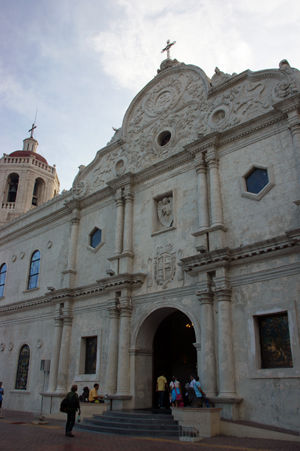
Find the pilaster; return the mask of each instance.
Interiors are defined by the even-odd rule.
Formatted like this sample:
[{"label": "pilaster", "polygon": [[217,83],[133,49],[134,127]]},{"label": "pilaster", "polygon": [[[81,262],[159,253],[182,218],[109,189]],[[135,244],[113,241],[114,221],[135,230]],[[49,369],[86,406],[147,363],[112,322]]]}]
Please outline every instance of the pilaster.
[{"label": "pilaster", "polygon": [[118,360],[118,340],[119,322],[120,312],[118,306],[114,306],[109,308],[110,325],[109,333],[108,348],[108,360],[106,372],[105,388],[105,392],[109,394],[115,394],[117,387]]},{"label": "pilaster", "polygon": [[54,320],[54,333],[52,353],[52,357],[51,361],[49,378],[48,391],[51,393],[55,392],[57,384],[57,380],[59,360],[61,344],[62,337],[63,323],[63,319],[61,313],[61,307],[58,303],[56,307],[56,312]]},{"label": "pilaster", "polygon": [[72,313],[71,300],[67,300],[64,305],[63,314],[63,328],[62,333],[61,346],[59,360],[58,374],[57,393],[65,393],[68,389],[68,375],[70,352],[70,347],[72,327]]},{"label": "pilaster", "polygon": [[218,363],[219,385],[219,397],[229,397],[231,398],[236,396],[235,389],[235,377],[233,353],[232,327],[231,310],[231,289],[227,284],[222,287],[217,288],[215,292],[215,298],[218,303]]},{"label": "pilaster", "polygon": [[216,396],[216,365],[215,354],[214,331],[213,299],[213,294],[208,287],[206,290],[199,291],[196,293],[201,306],[201,341],[200,364],[199,376],[207,396]]},{"label": "pilaster", "polygon": [[132,308],[130,300],[130,297],[126,296],[120,299],[120,322],[119,337],[118,360],[117,390],[118,395],[129,395],[130,382],[129,377],[130,371],[130,357],[129,353],[130,337],[130,324],[131,320]]}]

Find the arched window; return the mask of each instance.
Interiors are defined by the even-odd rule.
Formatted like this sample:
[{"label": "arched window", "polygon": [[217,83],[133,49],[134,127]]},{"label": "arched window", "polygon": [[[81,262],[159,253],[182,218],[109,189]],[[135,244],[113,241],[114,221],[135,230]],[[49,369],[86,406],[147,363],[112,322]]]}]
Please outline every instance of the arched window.
[{"label": "arched window", "polygon": [[40,253],[37,249],[32,255],[31,259],[29,275],[27,288],[30,289],[37,288],[38,284],[38,280],[40,268]]},{"label": "arched window", "polygon": [[16,200],[17,192],[18,188],[19,178],[18,174],[14,173],[13,173],[8,176],[8,185],[7,198],[7,202],[15,202]]},{"label": "arched window", "polygon": [[7,267],[7,266],[4,262],[0,268],[0,297],[3,297],[4,295],[4,290],[6,277]]},{"label": "arched window", "polygon": [[15,389],[24,390],[26,390],[27,386],[28,372],[29,368],[30,352],[29,346],[26,344],[22,346],[19,355],[17,371]]},{"label": "arched window", "polygon": [[45,183],[44,182],[41,178],[37,178],[35,181],[34,190],[33,188],[32,204],[33,206],[37,206],[41,204],[42,200],[43,192]]}]

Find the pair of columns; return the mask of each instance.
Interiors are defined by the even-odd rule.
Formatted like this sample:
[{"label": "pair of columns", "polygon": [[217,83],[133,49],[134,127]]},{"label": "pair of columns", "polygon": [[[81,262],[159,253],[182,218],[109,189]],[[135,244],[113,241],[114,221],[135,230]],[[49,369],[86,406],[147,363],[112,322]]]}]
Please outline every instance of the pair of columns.
[{"label": "pair of columns", "polygon": [[130,298],[121,298],[120,307],[113,307],[109,309],[110,319],[110,325],[108,345],[108,360],[106,372],[106,380],[105,391],[109,394],[128,395],[130,390],[130,358],[129,354],[130,336],[130,325],[132,308],[129,303]]},{"label": "pair of columns", "polygon": [[[223,220],[222,205],[220,183],[218,169],[218,164],[217,153],[214,141],[213,141],[205,154],[202,152],[198,153],[195,158],[197,178],[198,202],[198,209],[199,231],[207,229],[209,227],[213,227],[223,225]],[[208,176],[210,182],[208,191]]]},{"label": "pair of columns", "polygon": [[[226,287],[217,289],[213,294],[209,287],[208,289],[197,293],[201,306],[201,337],[200,364],[201,381],[208,396],[215,396],[218,387],[218,397],[236,397],[232,333],[231,310],[231,289]],[[215,342],[214,305],[214,298],[218,304],[217,325],[217,352],[215,352]],[[218,375],[218,384],[217,381],[217,373]]]},{"label": "pair of columns", "polygon": [[116,223],[115,252],[117,256],[123,253],[132,253],[133,247],[132,245],[133,241],[133,237],[132,233],[133,227],[133,206],[134,196],[129,187],[125,187],[125,189],[119,188],[116,192],[115,196],[116,210]]}]

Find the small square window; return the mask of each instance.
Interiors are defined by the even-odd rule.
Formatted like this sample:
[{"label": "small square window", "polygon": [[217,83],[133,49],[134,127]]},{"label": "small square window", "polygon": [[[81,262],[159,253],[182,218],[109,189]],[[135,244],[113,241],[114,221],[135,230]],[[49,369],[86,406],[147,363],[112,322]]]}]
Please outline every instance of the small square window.
[{"label": "small square window", "polygon": [[261,366],[262,369],[273,368],[288,368],[293,367],[292,355],[291,351],[288,318],[287,312],[279,313],[261,316],[257,316],[257,321],[259,333],[260,344]]}]

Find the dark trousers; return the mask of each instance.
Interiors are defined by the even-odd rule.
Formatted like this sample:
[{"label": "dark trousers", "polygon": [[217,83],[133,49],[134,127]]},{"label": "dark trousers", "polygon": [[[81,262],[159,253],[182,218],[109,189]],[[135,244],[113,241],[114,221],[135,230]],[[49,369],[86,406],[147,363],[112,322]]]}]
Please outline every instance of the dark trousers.
[{"label": "dark trousers", "polygon": [[159,391],[157,392],[158,394],[158,406],[160,407],[164,407],[164,398],[165,392],[163,391]]},{"label": "dark trousers", "polygon": [[66,430],[66,434],[71,433],[72,430],[75,423],[76,411],[74,410],[70,411],[67,414]]}]

